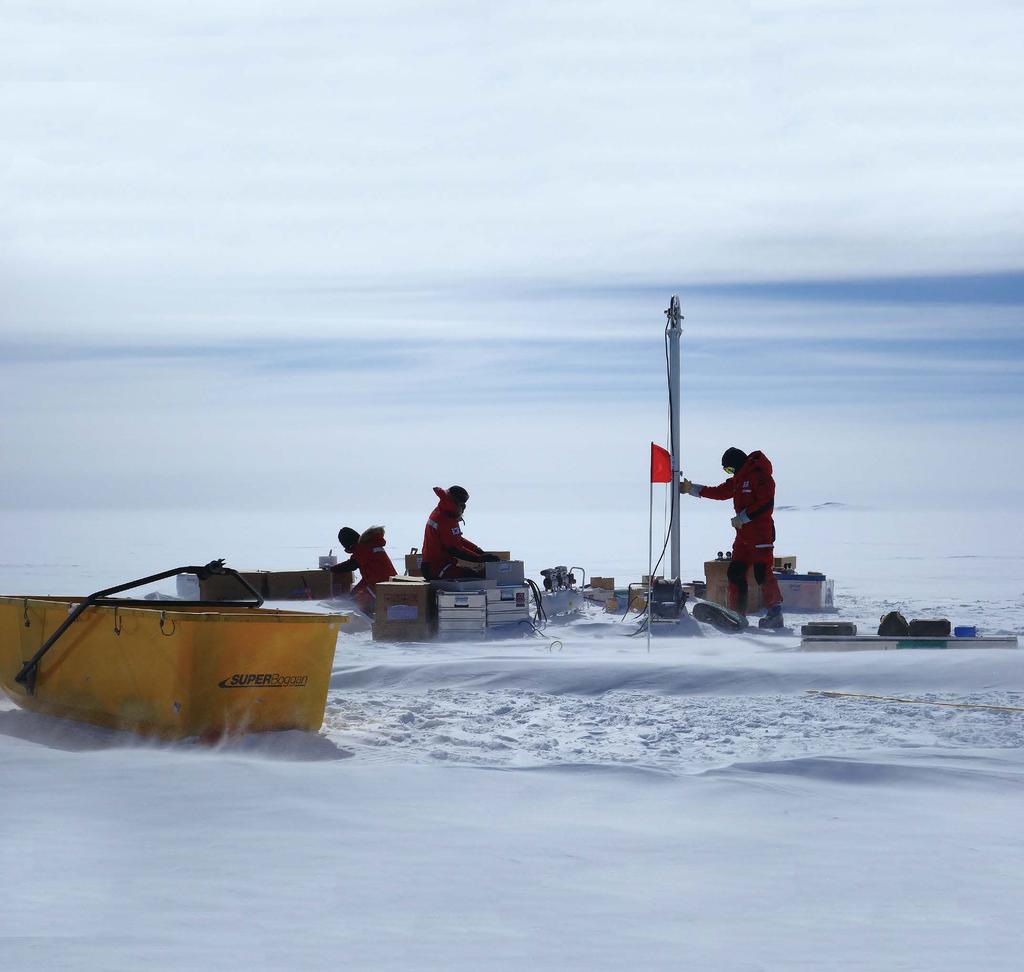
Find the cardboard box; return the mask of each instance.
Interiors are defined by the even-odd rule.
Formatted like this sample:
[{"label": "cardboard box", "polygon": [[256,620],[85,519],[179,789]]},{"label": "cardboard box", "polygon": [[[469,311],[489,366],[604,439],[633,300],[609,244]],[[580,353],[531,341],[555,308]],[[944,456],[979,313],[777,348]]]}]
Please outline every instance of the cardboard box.
[{"label": "cardboard box", "polygon": [[407,576],[422,577],[422,572],[421,568],[422,562],[422,555],[415,547],[409,553],[405,555],[405,572]]},{"label": "cardboard box", "polygon": [[338,574],[318,569],[312,569],[301,571],[274,571],[265,573],[267,596],[267,600],[299,600],[303,599],[316,600],[337,596],[348,591],[351,586],[351,574],[346,573]]},{"label": "cardboard box", "polygon": [[376,616],[372,627],[374,641],[405,642],[424,642],[433,640],[436,629],[433,597],[430,585],[420,578],[396,577],[376,585]]},{"label": "cardboard box", "polygon": [[[704,563],[706,585],[705,600],[724,606],[728,606],[728,583],[727,572],[732,562],[730,559],[713,560]],[[746,609],[749,614],[761,610],[762,606],[761,589],[754,579],[753,567],[749,567],[747,575],[748,592]]]},{"label": "cardboard box", "polygon": [[[352,574],[348,572],[337,573],[316,569],[303,571],[245,571],[239,573],[267,600],[294,600],[321,599],[340,596],[348,593],[352,585]],[[194,579],[189,589],[193,591],[193,597],[204,600],[217,601],[246,599],[250,596],[233,576],[227,575],[215,575],[199,580],[193,575],[183,575]]]},{"label": "cardboard box", "polygon": [[434,608],[431,588],[429,584],[421,579],[396,577],[389,581],[376,584],[376,615],[379,620],[407,622],[416,621],[432,621],[434,617]]},{"label": "cardboard box", "polygon": [[393,642],[426,642],[434,640],[435,632],[433,624],[428,621],[391,622],[375,620],[372,626],[372,637],[374,641]]},{"label": "cardboard box", "polygon": [[330,576],[330,585],[333,597],[337,597],[345,595],[349,593],[353,585],[353,572],[344,571],[342,572],[328,572]]},{"label": "cardboard box", "polygon": [[785,556],[776,556],[773,560],[773,569],[775,572],[790,571],[796,571],[797,567],[797,556],[787,555]]},{"label": "cardboard box", "polygon": [[[833,609],[834,583],[821,574],[780,573],[776,577],[783,599],[783,611],[826,611]],[[731,560],[717,560],[705,562],[706,588],[704,599],[724,606],[728,605],[728,581],[726,576]],[[747,607],[748,614],[763,609],[761,589],[755,580],[752,566],[747,573],[748,590]],[[787,562],[796,558],[781,558]]]},{"label": "cardboard box", "polygon": [[[232,575],[211,575],[201,580],[197,579],[199,599],[215,601],[250,599],[251,595]],[[252,571],[240,571],[239,573],[254,587],[261,596],[267,597],[266,572]]]},{"label": "cardboard box", "polygon": [[598,589],[610,591],[614,591],[615,586],[614,582],[614,578],[608,577],[591,577],[590,579],[589,586],[593,589]]}]

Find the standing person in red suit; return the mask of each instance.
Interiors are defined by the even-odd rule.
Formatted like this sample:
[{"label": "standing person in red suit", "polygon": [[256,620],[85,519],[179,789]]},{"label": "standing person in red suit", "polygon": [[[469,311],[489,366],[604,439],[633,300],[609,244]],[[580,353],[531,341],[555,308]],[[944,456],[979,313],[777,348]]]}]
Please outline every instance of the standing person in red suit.
[{"label": "standing person in red suit", "polygon": [[371,526],[361,534],[349,527],[339,529],[338,539],[350,559],[331,568],[333,572],[351,572],[358,569],[360,573],[360,580],[352,590],[351,594],[357,605],[362,611],[372,617],[375,613],[376,585],[395,576],[397,572],[385,549],[384,526]]},{"label": "standing person in red suit", "polygon": [[781,628],[784,624],[781,592],[773,572],[775,529],[773,518],[775,487],[772,464],[762,452],[756,451],[748,455],[738,448],[730,447],[722,456],[722,466],[729,479],[717,486],[703,486],[684,479],[679,486],[682,493],[715,500],[733,499],[735,514],[730,523],[736,530],[731,562],[727,572],[729,584],[729,607],[742,614],[746,614],[748,590],[747,579],[748,570],[752,565],[755,580],[760,587],[767,614],[758,624],[764,628]]},{"label": "standing person in red suit", "polygon": [[449,579],[478,576],[480,568],[465,568],[458,561],[476,564],[498,561],[498,557],[487,553],[463,535],[461,525],[469,494],[462,486],[454,485],[446,490],[440,487],[433,488],[439,501],[426,523],[422,551],[422,574],[428,580]]}]

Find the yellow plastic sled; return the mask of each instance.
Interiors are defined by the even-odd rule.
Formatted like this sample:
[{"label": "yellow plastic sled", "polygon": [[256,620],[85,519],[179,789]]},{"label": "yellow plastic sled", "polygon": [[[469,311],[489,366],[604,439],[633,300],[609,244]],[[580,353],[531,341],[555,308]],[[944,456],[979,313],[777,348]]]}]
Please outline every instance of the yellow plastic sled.
[{"label": "yellow plastic sled", "polygon": [[294,729],[316,731],[321,727],[341,616],[261,609],[262,598],[249,587],[254,600],[212,605],[201,602],[122,600],[109,595],[180,572],[206,569],[234,574],[217,561],[205,568],[181,568],[82,598],[0,596],[0,686],[17,705],[42,713],[168,739],[258,731]]}]

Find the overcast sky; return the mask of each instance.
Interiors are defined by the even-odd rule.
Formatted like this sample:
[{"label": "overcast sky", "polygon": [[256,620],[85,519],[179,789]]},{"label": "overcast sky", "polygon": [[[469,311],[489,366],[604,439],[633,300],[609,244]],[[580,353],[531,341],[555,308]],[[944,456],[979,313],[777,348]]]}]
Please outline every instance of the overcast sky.
[{"label": "overcast sky", "polygon": [[434,482],[473,481],[504,505],[539,503],[553,482],[589,496],[595,507],[646,494],[644,450],[665,433],[661,311],[678,291],[687,314],[685,432],[695,479],[712,479],[726,444],[769,451],[798,501],[931,502],[949,494],[1011,501],[1020,459],[1002,459],[1022,428],[1024,195],[1023,6],[1008,2],[500,3],[0,2],[0,288],[0,394],[5,506],[291,504],[296,483],[321,483],[309,502],[356,507],[429,505]]}]

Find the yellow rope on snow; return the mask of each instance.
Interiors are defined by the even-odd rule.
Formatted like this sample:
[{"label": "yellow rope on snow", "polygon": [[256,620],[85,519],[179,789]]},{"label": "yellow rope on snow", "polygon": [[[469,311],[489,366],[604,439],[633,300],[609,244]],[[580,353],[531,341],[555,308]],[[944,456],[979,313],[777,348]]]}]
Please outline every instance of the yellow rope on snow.
[{"label": "yellow rope on snow", "polygon": [[813,689],[807,689],[807,693],[834,698],[849,698],[893,702],[907,704],[917,704],[974,709],[1009,712],[1024,712],[1024,707],[1005,706],[975,703],[960,703],[884,696]]}]

